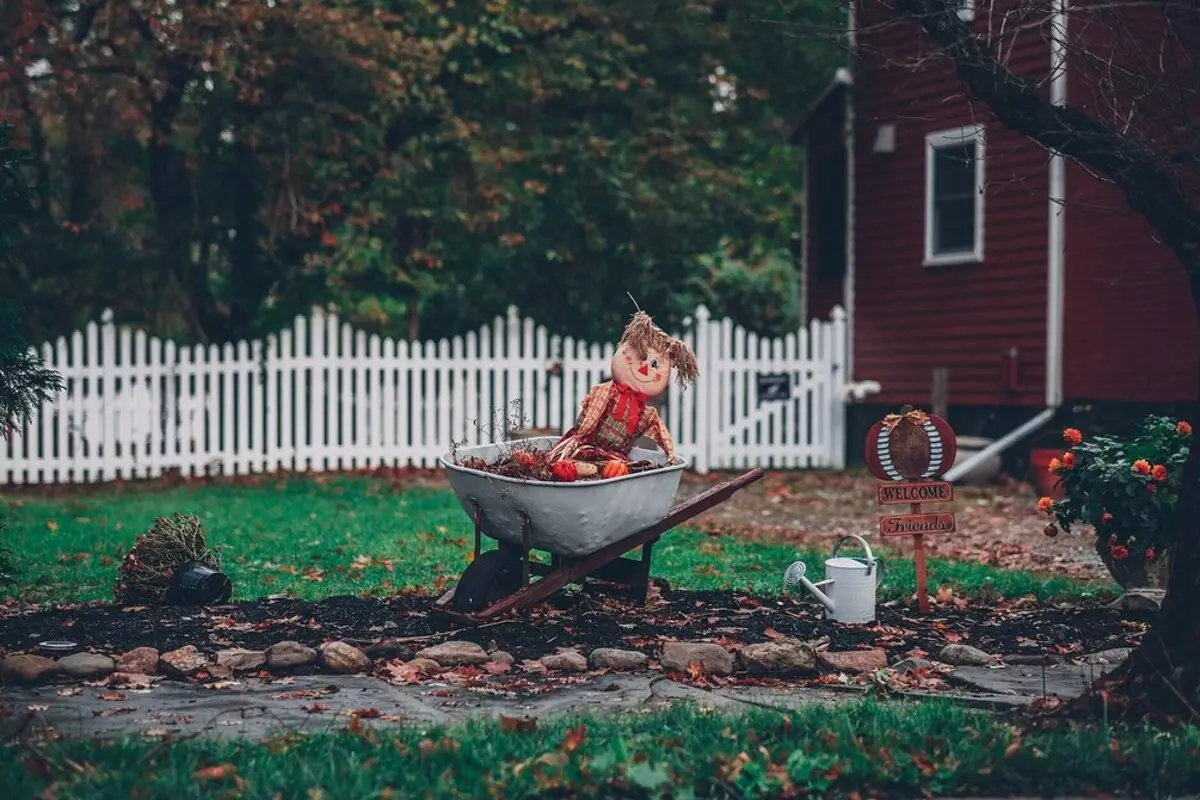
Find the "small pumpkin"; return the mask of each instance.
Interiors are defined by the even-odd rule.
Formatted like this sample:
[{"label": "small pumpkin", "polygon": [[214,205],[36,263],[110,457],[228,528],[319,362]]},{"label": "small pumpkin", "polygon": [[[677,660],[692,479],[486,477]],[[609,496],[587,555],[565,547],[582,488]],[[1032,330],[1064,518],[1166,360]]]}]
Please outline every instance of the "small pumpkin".
[{"label": "small pumpkin", "polygon": [[604,466],[602,473],[603,478],[607,479],[621,477],[629,474],[629,469],[627,463],[617,460],[610,460]]},{"label": "small pumpkin", "polygon": [[554,478],[559,481],[566,482],[572,482],[578,479],[578,475],[575,463],[569,460],[562,460],[554,463],[551,468]]}]

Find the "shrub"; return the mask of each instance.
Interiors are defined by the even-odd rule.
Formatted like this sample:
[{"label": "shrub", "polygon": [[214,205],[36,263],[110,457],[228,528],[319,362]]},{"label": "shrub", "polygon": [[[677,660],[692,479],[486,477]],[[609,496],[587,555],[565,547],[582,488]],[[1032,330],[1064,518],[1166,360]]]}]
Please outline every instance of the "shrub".
[{"label": "shrub", "polygon": [[1051,515],[1057,524],[1067,531],[1077,522],[1094,526],[1101,549],[1106,546],[1113,561],[1135,563],[1151,562],[1163,556],[1172,543],[1172,525],[1179,498],[1181,474],[1190,449],[1192,430],[1188,423],[1158,416],[1148,416],[1131,437],[1098,436],[1086,441],[1077,429],[1068,428],[1062,436],[1069,447],[1049,466],[1063,487],[1065,499],[1057,501],[1041,497],[1038,509]]},{"label": "shrub", "polygon": [[709,304],[715,318],[727,317],[747,330],[763,336],[778,337],[795,332],[800,326],[802,316],[798,274],[787,251],[773,251],[747,260],[733,258],[724,253],[702,259],[702,263],[709,269]]}]

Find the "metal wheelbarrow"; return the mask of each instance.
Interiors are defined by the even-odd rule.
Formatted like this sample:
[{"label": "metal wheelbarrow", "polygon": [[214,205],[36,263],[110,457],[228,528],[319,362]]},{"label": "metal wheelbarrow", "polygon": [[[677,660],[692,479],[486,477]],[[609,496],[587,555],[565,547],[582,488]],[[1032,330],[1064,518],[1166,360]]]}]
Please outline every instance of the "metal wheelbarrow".
[{"label": "metal wheelbarrow", "polygon": [[[645,602],[650,583],[651,550],[662,534],[720,503],[763,476],[762,469],[754,469],[671,508],[686,460],[667,466],[665,453],[634,447],[631,460],[648,460],[660,468],[613,478],[572,482],[551,482],[505,477],[463,466],[460,462],[473,457],[490,464],[511,451],[516,442],[506,442],[460,449],[439,459],[461,505],[474,522],[474,558],[455,586],[436,601],[433,609],[468,623],[480,623],[504,613],[537,604],[570,583],[583,583],[588,577],[633,587],[640,602]],[[557,436],[521,440],[520,449],[547,451],[557,442]],[[498,540],[497,550],[481,552],[483,535]],[[550,563],[531,560],[531,553],[536,550],[550,553]],[[642,550],[638,560],[621,557],[639,546]]]}]

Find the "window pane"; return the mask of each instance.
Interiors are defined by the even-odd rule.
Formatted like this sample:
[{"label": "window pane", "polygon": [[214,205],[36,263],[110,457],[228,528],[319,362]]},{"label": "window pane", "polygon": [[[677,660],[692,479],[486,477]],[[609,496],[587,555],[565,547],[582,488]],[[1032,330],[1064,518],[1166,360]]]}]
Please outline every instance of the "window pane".
[{"label": "window pane", "polygon": [[969,199],[935,200],[933,211],[933,254],[939,254],[958,252],[972,252],[975,244],[975,198],[973,193]]},{"label": "window pane", "polygon": [[977,191],[975,171],[975,142],[966,142],[966,144],[935,148],[933,153],[934,185],[935,199],[951,196],[973,195]]}]

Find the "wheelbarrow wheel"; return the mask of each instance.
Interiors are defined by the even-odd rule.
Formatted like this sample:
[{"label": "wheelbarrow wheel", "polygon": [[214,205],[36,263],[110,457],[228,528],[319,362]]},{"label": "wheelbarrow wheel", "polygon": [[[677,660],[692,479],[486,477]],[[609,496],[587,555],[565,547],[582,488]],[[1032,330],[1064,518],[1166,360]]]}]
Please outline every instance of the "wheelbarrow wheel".
[{"label": "wheelbarrow wheel", "polygon": [[521,555],[506,547],[480,554],[465,570],[456,587],[452,600],[452,608],[459,613],[469,613],[478,611],[506,596],[514,593],[521,588],[522,574]]}]

